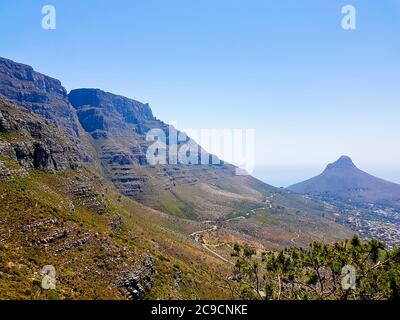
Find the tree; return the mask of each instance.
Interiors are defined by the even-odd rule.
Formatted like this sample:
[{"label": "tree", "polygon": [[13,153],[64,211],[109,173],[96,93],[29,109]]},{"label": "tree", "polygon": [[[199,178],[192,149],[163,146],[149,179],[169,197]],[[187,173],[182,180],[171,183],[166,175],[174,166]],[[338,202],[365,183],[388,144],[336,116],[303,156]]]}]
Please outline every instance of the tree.
[{"label": "tree", "polygon": [[[266,251],[258,254],[251,247],[235,245],[232,256],[237,257],[232,279],[240,284],[241,289],[239,298],[246,299],[341,299],[361,299],[365,300],[384,299],[400,299],[400,248],[387,250],[382,242],[373,239],[367,242],[362,241],[356,236],[349,240],[334,244],[312,243],[307,250],[300,248],[288,248],[278,251]],[[346,281],[350,281],[350,285],[345,285]]]}]

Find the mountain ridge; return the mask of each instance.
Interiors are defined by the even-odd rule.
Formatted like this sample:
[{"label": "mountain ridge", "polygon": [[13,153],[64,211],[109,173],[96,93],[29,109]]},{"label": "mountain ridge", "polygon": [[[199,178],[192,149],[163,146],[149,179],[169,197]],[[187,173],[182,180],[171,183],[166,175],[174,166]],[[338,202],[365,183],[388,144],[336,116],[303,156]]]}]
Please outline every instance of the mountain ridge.
[{"label": "mountain ridge", "polygon": [[[146,133],[153,128],[167,130],[169,126],[153,116],[150,107],[137,101],[100,90],[86,89],[70,92],[69,98],[59,81],[55,83],[27,66],[0,59],[0,277],[0,297],[23,299],[52,298],[79,299],[192,299],[229,298],[229,292],[224,283],[232,270],[232,247],[237,243],[272,249],[297,245],[303,247],[314,241],[334,242],[352,236],[350,230],[337,223],[332,215],[321,210],[321,204],[267,184],[250,176],[237,176],[235,167],[227,163],[203,165],[180,164],[148,165],[145,153],[150,142],[146,140]],[[56,292],[43,291],[40,286],[41,268],[46,265],[54,265],[59,275]],[[47,82],[54,84],[55,88],[50,88]]]},{"label": "mountain ridge", "polygon": [[[81,89],[70,93],[69,99],[56,81],[56,94],[44,85],[47,79],[23,65],[13,72],[13,64],[8,63],[0,71],[0,263],[6,262],[6,281],[0,281],[0,297],[11,295],[19,298],[42,297],[46,295],[31,279],[36,279],[43,265],[53,264],[61,274],[59,296],[65,298],[116,298],[141,299],[145,297],[165,298],[225,298],[230,296],[227,289],[212,293],[215,284],[226,279],[232,267],[232,247],[237,243],[272,249],[297,245],[305,248],[313,241],[333,242],[350,237],[354,232],[336,222],[333,215],[324,211],[320,203],[269,185],[249,175],[236,175],[236,167],[226,162],[193,165],[180,163],[151,165],[147,162],[146,153],[150,141],[145,138],[149,129],[169,130],[170,126],[155,118],[147,104],[97,89]],[[61,116],[60,109],[71,115],[65,118]],[[16,269],[24,271],[15,276],[11,274]],[[69,132],[74,125],[79,131]],[[166,135],[168,148],[170,137]],[[193,142],[200,151],[201,146]]]}]

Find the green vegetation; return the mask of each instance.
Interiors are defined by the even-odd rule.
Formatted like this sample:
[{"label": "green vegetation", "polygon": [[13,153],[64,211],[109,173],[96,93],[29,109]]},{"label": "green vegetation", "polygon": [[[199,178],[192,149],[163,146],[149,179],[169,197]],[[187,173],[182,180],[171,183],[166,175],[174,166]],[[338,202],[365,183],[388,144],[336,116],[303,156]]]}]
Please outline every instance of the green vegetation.
[{"label": "green vegetation", "polygon": [[[4,164],[8,169],[15,170],[20,169],[21,167],[19,164],[9,157],[10,156],[0,154],[0,162]],[[0,141],[1,143],[1,139]]]},{"label": "green vegetation", "polygon": [[[399,295],[400,278],[399,274],[400,249],[386,250],[383,244],[374,240],[364,243],[357,238],[332,245],[313,243],[309,250],[293,248],[276,251],[257,252],[249,247],[236,245],[233,256],[237,259],[232,280],[227,280],[232,270],[230,265],[218,259],[187,240],[183,235],[193,232],[193,226],[188,221],[155,212],[126,197],[121,197],[117,191],[88,168],[82,168],[76,171],[69,170],[57,174],[30,169],[27,176],[14,174],[12,179],[0,179],[0,299],[126,299],[117,287],[119,279],[128,271],[141,269],[145,253],[153,256],[156,273],[154,282],[145,299],[353,299],[397,299]],[[106,212],[100,215],[92,210],[92,202],[86,197],[77,197],[69,192],[78,188],[77,181],[86,181],[85,185],[98,194],[94,199],[106,203]],[[55,265],[57,272],[57,290],[42,290],[41,285],[41,268],[46,265]],[[355,266],[356,274],[356,288],[344,290],[342,286],[342,268],[347,265]],[[36,242],[62,230],[69,230],[67,237],[44,245]],[[117,216],[121,221],[121,226],[114,229],[109,225]],[[88,237],[88,241],[76,247],[67,246]],[[49,222],[42,225],[34,225],[39,222]],[[70,209],[73,202],[74,210]],[[100,196],[106,190],[105,196]]]},{"label": "green vegetation", "polygon": [[0,132],[0,138],[1,140],[10,141],[22,140],[23,138],[19,133],[11,131],[12,132]]},{"label": "green vegetation", "polygon": [[238,298],[249,299],[308,300],[336,299],[345,300],[373,300],[400,299],[400,248],[386,250],[384,244],[376,240],[363,242],[356,236],[351,240],[333,244],[312,243],[308,250],[300,248],[289,248],[279,251],[268,251],[257,254],[255,250],[249,247],[242,247],[235,245],[232,255],[237,258],[233,279],[240,284],[240,290],[234,292]]},{"label": "green vegetation", "polygon": [[[231,273],[229,267],[194,244],[188,242],[179,229],[188,225],[183,222],[179,222],[170,216],[161,214],[119,194],[115,189],[89,168],[54,173],[37,170],[28,170],[29,174],[21,176],[16,174],[9,178],[0,178],[0,299],[127,299],[117,286],[126,273],[142,269],[147,253],[153,257],[155,272],[155,280],[150,291],[146,294],[145,299],[229,299],[229,292],[223,280]],[[41,270],[46,265],[53,265],[57,272],[57,290],[44,290],[41,286],[42,275]],[[57,238],[45,244],[37,242],[56,233],[67,229],[67,237]],[[106,211],[101,214],[93,211],[95,201],[106,202]],[[92,190],[87,195],[76,196],[72,193],[81,187]],[[120,222],[120,226],[112,229],[111,224],[115,220]],[[84,185],[77,185],[83,181]]]}]

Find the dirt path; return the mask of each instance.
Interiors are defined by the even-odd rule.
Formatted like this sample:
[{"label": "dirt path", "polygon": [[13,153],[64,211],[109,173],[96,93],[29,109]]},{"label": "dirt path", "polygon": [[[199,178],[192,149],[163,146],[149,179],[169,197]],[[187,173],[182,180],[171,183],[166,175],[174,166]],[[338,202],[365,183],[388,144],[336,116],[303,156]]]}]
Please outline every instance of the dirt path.
[{"label": "dirt path", "polygon": [[[212,247],[216,248],[225,245],[232,247],[228,244],[224,243],[220,243],[216,245],[209,245],[205,242],[203,238],[204,234],[210,232],[217,231],[221,228],[217,225],[223,223],[240,220],[248,219],[251,215],[256,213],[256,211],[263,210],[267,209],[265,207],[256,208],[251,210],[244,215],[232,218],[225,220],[208,220],[201,222],[204,224],[211,224],[213,225],[209,228],[195,232],[189,235],[196,241],[201,244],[204,249],[211,253],[215,256],[227,263],[233,265],[235,264],[222,256],[217,252],[210,248]],[[289,240],[296,246],[296,242],[294,242],[300,238],[301,231],[299,228],[299,232],[295,232],[296,236]],[[265,201],[271,208],[271,203],[268,199],[274,197],[272,196]]]},{"label": "dirt path", "polygon": [[298,232],[295,232],[296,236],[290,240],[293,244],[297,244],[295,242],[296,239],[297,241],[300,237],[301,229],[300,231],[300,228]]},{"label": "dirt path", "polygon": [[234,263],[228,260],[213,250],[208,247],[205,243],[202,243],[203,248],[204,248],[211,253],[225,262],[231,264],[231,265],[235,265]]},{"label": "dirt path", "polygon": [[[190,237],[194,238],[195,241],[201,243],[202,247],[220,259],[229,264],[233,265],[235,264],[225,258],[215,251],[211,249],[209,245],[204,242],[203,235],[209,232],[216,231],[220,228],[218,225],[214,225],[210,228],[209,228],[195,232],[189,235]],[[216,221],[212,220],[208,220],[201,222],[204,224],[217,224],[224,223],[237,220],[242,220],[246,219],[252,214],[259,210],[265,210],[265,207],[260,207],[262,208],[257,208],[253,209],[249,212],[244,215],[232,218],[226,220]],[[213,245],[214,247],[219,246],[226,245],[228,244],[222,243],[221,243],[217,245]]]},{"label": "dirt path", "polygon": [[190,233],[190,237],[193,237],[197,243],[200,239],[202,234],[209,232],[218,230],[218,226],[214,226],[211,228],[207,229],[198,231],[191,234]]}]

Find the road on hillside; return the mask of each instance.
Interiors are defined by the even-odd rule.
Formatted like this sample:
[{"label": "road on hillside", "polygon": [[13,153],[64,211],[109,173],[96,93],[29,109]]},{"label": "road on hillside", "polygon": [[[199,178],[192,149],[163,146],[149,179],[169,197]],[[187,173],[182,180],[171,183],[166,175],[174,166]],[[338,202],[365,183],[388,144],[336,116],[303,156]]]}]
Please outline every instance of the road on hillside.
[{"label": "road on hillside", "polygon": [[[211,249],[209,245],[205,242],[203,238],[204,234],[208,233],[209,232],[217,231],[219,228],[218,224],[229,222],[237,220],[242,220],[247,219],[250,215],[255,213],[257,211],[261,210],[265,210],[265,206],[260,208],[252,209],[252,210],[244,215],[232,218],[225,220],[208,220],[201,222],[204,224],[215,224],[208,228],[203,230],[197,231],[189,235],[195,240],[195,241],[201,244],[203,248],[225,262],[234,265],[234,263],[225,258],[215,251]],[[221,243],[221,245],[225,245],[225,243]]]}]

